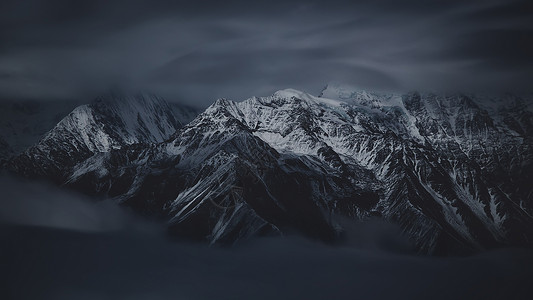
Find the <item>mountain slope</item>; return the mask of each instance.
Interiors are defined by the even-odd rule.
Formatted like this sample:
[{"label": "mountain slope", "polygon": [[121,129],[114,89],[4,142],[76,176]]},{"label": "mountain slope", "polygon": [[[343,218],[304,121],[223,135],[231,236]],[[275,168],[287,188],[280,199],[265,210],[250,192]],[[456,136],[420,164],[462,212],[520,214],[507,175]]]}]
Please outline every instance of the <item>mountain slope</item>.
[{"label": "mountain slope", "polygon": [[[157,105],[147,113],[143,109],[152,105],[90,110],[92,116],[100,121],[88,131],[75,116],[68,117],[31,152],[9,162],[13,171],[25,175],[55,176],[54,167],[61,171],[58,183],[92,194],[111,198],[148,215],[156,215],[168,220],[170,233],[214,243],[231,243],[250,236],[298,231],[330,242],[343,234],[335,216],[359,219],[377,216],[398,224],[421,252],[435,253],[488,248],[506,245],[530,245],[533,238],[531,170],[531,131],[532,117],[528,100],[521,98],[490,99],[465,95],[441,95],[412,93],[401,95],[347,91],[329,87],[318,97],[294,90],[279,91],[270,97],[252,98],[238,103],[222,99],[217,101],[191,122],[177,131],[170,139],[164,140],[171,130],[171,117],[158,120],[157,126],[144,126],[155,121],[148,113],[156,111],[161,115],[168,107]],[[146,115],[131,123],[135,111]],[[39,155],[39,151],[48,153],[48,160]],[[63,122],[69,130],[62,131]]]},{"label": "mountain slope", "polygon": [[39,102],[37,101],[16,101],[2,100],[0,103],[0,138],[3,142],[2,150],[6,147],[10,150],[0,154],[0,157],[8,157],[22,152],[36,143],[63,118],[73,109],[80,104],[74,101],[62,100],[53,101],[53,100]]},{"label": "mountain slope", "polygon": [[[376,97],[358,97],[351,101],[318,98],[293,90],[284,90],[266,98],[254,98],[232,106],[233,115],[254,129],[255,134],[281,152],[318,156],[324,163],[343,167],[343,163],[358,166],[371,171],[381,185],[392,188],[383,191],[380,203],[373,209],[386,218],[399,223],[410,236],[434,236],[435,240],[414,237],[419,247],[434,250],[440,233],[445,233],[445,240],[452,239],[473,248],[492,246],[508,241],[513,232],[526,232],[531,235],[531,219],[525,207],[518,207],[520,203],[530,203],[531,187],[524,182],[517,184],[513,181],[514,176],[498,176],[497,180],[489,180],[485,166],[478,165],[486,159],[488,151],[504,154],[509,151],[519,151],[524,154],[517,159],[530,163],[531,152],[527,137],[508,136],[506,131],[497,129],[487,114],[463,95],[452,96],[435,105],[433,95],[413,95]],[[440,128],[450,126],[434,107],[440,108],[444,102],[458,110],[453,126],[464,129],[451,137]],[[501,183],[510,186],[516,191],[510,196],[501,190]],[[334,155],[323,156],[320,149],[331,149]],[[363,186],[372,186],[373,182],[363,182]],[[522,241],[523,237],[512,237]],[[331,157],[340,159],[332,161]]]},{"label": "mountain slope", "polygon": [[139,94],[133,97],[125,97],[112,94],[99,98],[89,104],[76,107],[73,111],[64,118],[35,145],[13,159],[10,163],[10,168],[16,172],[32,177],[47,177],[61,183],[65,175],[75,164],[84,160],[99,152],[106,152],[112,149],[119,149],[124,146],[139,143],[152,143],[161,142],[171,136],[182,125],[173,114],[169,105],[161,98],[155,96]]}]

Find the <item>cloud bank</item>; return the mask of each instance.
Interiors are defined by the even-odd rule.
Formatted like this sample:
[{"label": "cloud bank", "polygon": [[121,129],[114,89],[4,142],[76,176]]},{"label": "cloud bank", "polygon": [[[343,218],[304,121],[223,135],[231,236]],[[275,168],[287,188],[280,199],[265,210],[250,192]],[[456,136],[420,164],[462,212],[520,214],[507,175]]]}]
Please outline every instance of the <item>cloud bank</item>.
[{"label": "cloud bank", "polygon": [[249,240],[231,248],[219,248],[169,239],[160,233],[163,227],[131,216],[110,203],[92,203],[74,194],[67,193],[48,186],[4,179],[0,187],[2,191],[0,215],[0,263],[1,267],[0,296],[4,299],[307,299],[530,299],[530,281],[533,275],[533,254],[531,250],[517,249],[504,249],[466,257],[453,257],[441,258],[416,256],[407,249],[396,228],[388,224],[379,223],[351,224],[347,243],[331,246],[294,236]]}]

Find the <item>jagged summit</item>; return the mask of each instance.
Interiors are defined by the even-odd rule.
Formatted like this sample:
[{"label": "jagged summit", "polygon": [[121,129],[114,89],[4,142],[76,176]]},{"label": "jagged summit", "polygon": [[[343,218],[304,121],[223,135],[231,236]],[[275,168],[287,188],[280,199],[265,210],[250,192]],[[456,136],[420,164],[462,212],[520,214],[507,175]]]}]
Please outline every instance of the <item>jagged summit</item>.
[{"label": "jagged summit", "polygon": [[82,145],[92,152],[103,152],[122,147],[122,146],[141,142],[160,142],[171,136],[181,125],[173,114],[169,105],[162,98],[152,95],[139,94],[134,96],[119,96],[114,93],[98,98],[90,104],[80,106],[75,109],[47,134],[44,139],[51,139],[60,132],[63,134],[67,132],[71,135],[79,138]]},{"label": "jagged summit", "polygon": [[[297,231],[325,240],[335,240],[341,233],[333,216],[338,215],[359,220],[374,216],[397,223],[421,252],[452,252],[458,249],[480,249],[508,245],[530,245],[533,238],[533,206],[531,180],[533,176],[532,126],[533,116],[527,105],[505,106],[506,97],[488,110],[482,96],[456,95],[439,95],[426,93],[389,94],[333,89],[328,86],[320,98],[292,89],[281,90],[268,97],[253,97],[241,102],[219,99],[188,124],[180,128],[173,127],[168,107],[158,99],[136,98],[133,105],[99,103],[82,107],[65,118],[36,147],[8,162],[9,170],[26,176],[57,177],[58,183],[95,195],[111,198],[146,214],[157,215],[167,219],[170,233],[215,243],[232,243],[251,236]],[[526,99],[518,98],[514,103],[528,103]]]},{"label": "jagged summit", "polygon": [[374,94],[374,96],[379,95],[383,96],[390,95],[402,95],[399,93],[389,92],[373,90],[369,90],[349,85],[343,84],[336,82],[331,82],[326,84],[324,88],[320,92],[318,97],[325,98],[335,99],[340,100],[351,100],[357,98],[372,98]]},{"label": "jagged summit", "polygon": [[22,101],[7,101],[0,102],[0,140],[3,140],[9,151],[4,152],[4,157],[8,157],[14,155],[19,154],[36,143],[63,118],[71,112],[76,107],[82,103],[72,100]]},{"label": "jagged summit", "polygon": [[[138,143],[156,143],[161,142],[170,137],[181,125],[174,115],[171,108],[164,99],[153,95],[139,94],[132,96],[125,96],[111,93],[96,99],[91,103],[79,106],[66,116],[35,145],[14,158],[12,167],[22,173],[27,174],[34,173],[37,177],[46,176],[50,173],[55,173],[53,176],[64,177],[63,171],[86,159],[96,153],[105,152]],[[19,161],[32,162],[29,164],[19,163]]]},{"label": "jagged summit", "polygon": [[294,98],[306,101],[317,104],[323,104],[333,106],[339,106],[346,103],[345,101],[335,100],[333,98],[329,99],[328,97],[319,97],[313,96],[307,93],[293,89],[284,89],[274,93],[273,97],[286,98]]}]

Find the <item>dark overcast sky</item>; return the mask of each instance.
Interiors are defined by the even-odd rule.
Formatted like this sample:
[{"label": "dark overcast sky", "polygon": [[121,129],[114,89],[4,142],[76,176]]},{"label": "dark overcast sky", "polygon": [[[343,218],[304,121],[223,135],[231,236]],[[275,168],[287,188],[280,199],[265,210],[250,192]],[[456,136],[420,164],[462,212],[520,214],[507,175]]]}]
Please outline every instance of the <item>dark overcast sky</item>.
[{"label": "dark overcast sky", "polygon": [[80,1],[58,0],[1,0],[0,5],[0,99],[45,99],[90,97],[112,88],[153,91],[173,100],[204,106],[220,97],[241,100],[253,95],[262,96],[287,87],[297,88],[316,94],[326,83],[334,81],[378,90],[445,89],[477,90],[481,89],[530,90],[533,74],[533,1],[466,1],[384,0],[362,1],[158,1],[138,0],[122,1],[106,0]]}]

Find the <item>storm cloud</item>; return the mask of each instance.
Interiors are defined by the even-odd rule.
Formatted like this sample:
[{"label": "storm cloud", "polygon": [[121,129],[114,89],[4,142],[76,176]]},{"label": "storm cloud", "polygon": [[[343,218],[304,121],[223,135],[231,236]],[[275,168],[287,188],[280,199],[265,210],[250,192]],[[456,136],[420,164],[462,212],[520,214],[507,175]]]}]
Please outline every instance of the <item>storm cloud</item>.
[{"label": "storm cloud", "polygon": [[529,91],[533,70],[533,26],[530,21],[533,17],[533,5],[528,1],[388,1],[204,1],[200,2],[180,1],[91,1],[82,5],[65,0],[43,1],[38,0],[20,1],[7,0],[0,5],[0,99],[90,98],[113,88],[150,91],[161,95],[172,101],[179,101],[198,106],[206,106],[219,97],[241,100],[254,95],[267,95],[277,90],[290,87],[317,94],[326,83],[334,81],[371,89],[404,91],[413,89],[434,90],[484,90]]}]

